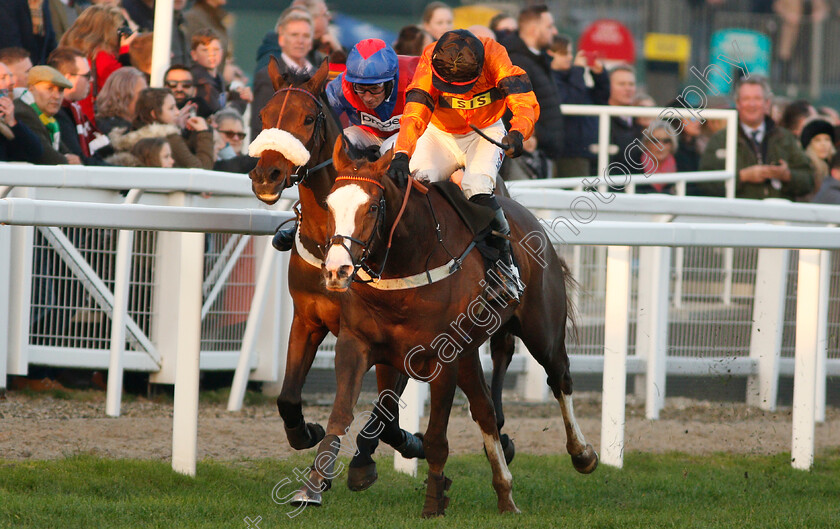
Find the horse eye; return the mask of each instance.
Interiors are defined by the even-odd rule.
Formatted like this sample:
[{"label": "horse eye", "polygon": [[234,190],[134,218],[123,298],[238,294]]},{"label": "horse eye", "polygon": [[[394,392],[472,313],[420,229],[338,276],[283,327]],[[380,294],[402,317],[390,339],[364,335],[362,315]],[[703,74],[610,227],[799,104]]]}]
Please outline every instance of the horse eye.
[{"label": "horse eye", "polygon": [[369,211],[370,213],[374,213],[378,212],[378,208],[379,209],[377,204],[373,204],[372,206],[371,204]]},{"label": "horse eye", "polygon": [[313,116],[307,116],[305,119],[304,124],[306,125],[310,125],[315,121],[315,117]]}]

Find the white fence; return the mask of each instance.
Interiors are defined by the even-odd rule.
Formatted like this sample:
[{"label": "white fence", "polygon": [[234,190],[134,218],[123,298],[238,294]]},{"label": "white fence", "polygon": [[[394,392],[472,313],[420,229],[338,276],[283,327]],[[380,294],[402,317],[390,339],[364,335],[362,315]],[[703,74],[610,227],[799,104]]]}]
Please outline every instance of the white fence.
[{"label": "white fence", "polygon": [[[173,440],[173,466],[180,471],[194,473],[198,368],[238,369],[229,407],[239,406],[246,379],[275,380],[282,371],[290,304],[282,289],[284,260],[262,238],[253,251],[253,297],[239,350],[211,351],[201,347],[202,318],[215,313],[206,299],[233,275],[235,256],[247,253],[244,239],[220,239],[217,244],[206,246],[202,233],[270,234],[289,213],[256,209],[247,177],[192,170],[145,170],[114,168],[34,167],[0,164],[0,204],[0,223],[17,225],[0,227],[0,306],[8,307],[0,318],[0,380],[8,373],[25,373],[29,363],[110,367],[108,413],[119,415],[119,375],[122,368],[152,371],[154,381],[176,383],[176,412]],[[527,189],[528,185],[514,185],[511,190],[516,198],[546,220],[555,244],[610,245],[604,273],[592,274],[604,286],[603,345],[608,354],[572,354],[573,372],[604,372],[606,380],[621,380],[621,385],[605,384],[604,424],[611,423],[623,412],[623,373],[646,374],[648,388],[667,373],[705,373],[722,362],[720,357],[681,358],[668,356],[667,348],[668,294],[681,280],[666,273],[644,274],[638,281],[649,281],[649,288],[637,287],[636,310],[655,316],[636,320],[637,336],[651,335],[647,342],[636,337],[635,355],[629,356],[630,290],[631,258],[627,246],[652,246],[655,250],[640,250],[638,270],[668,270],[669,252],[658,248],[728,247],[837,249],[839,238],[835,230],[817,227],[840,224],[840,214],[830,207],[658,196],[617,196],[607,204],[596,204],[597,218],[583,218],[577,208],[593,194]],[[795,414],[799,432],[813,422],[808,402],[813,401],[803,388],[818,388],[826,373],[840,372],[835,358],[823,363],[825,340],[806,331],[817,323],[816,334],[827,327],[828,258],[822,254],[819,281],[815,283],[811,253],[801,252],[797,318],[815,306],[817,317],[796,328],[796,360],[780,358],[780,338],[751,337],[748,357],[724,357],[730,370],[752,377],[751,394],[764,395],[756,404],[774,407],[773,391],[780,372],[796,373]],[[50,228],[36,232],[62,252],[62,263],[74,263],[73,274],[84,279],[85,289],[113,321],[106,349],[32,344],[30,323],[35,226]],[[100,278],[101,272],[74,244],[75,236],[55,226],[162,231],[156,235],[138,235],[138,240],[153,241],[154,251],[141,241],[141,258],[156,257],[153,279],[145,282],[129,272],[132,244],[127,231],[117,234],[110,277]],[[779,288],[756,287],[754,310],[770,328],[781,328],[787,250],[760,250],[756,284],[769,284]],[[148,318],[159,323],[140,323],[141,315],[128,309],[132,289],[153,288]],[[811,466],[813,435],[798,436],[795,465]],[[602,440],[604,463],[621,465],[621,458]],[[656,416],[665,391],[648,398],[648,416]],[[796,226],[734,225],[759,219],[787,222]],[[517,354],[511,371],[527,372],[529,362]],[[204,265],[204,251],[229,258]],[[331,355],[320,354],[315,366],[331,366]],[[133,191],[124,196],[119,190],[137,189],[140,181],[145,192]],[[601,439],[618,438],[618,432],[605,432]],[[258,325],[268,320],[281,322],[274,326]],[[707,224],[712,218],[729,224]],[[818,293],[804,293],[818,284]],[[803,384],[802,376],[817,382]]]}]

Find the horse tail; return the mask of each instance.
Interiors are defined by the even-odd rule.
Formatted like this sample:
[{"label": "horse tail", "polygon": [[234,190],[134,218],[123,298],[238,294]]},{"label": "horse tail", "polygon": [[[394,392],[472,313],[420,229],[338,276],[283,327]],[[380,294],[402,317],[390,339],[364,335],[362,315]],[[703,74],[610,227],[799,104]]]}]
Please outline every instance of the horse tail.
[{"label": "horse tail", "polygon": [[578,311],[573,301],[573,297],[570,293],[579,289],[581,284],[573,277],[570,269],[564,259],[560,258],[558,260],[563,274],[566,296],[567,324],[571,330],[571,334],[576,344],[580,344],[580,337],[578,323]]}]

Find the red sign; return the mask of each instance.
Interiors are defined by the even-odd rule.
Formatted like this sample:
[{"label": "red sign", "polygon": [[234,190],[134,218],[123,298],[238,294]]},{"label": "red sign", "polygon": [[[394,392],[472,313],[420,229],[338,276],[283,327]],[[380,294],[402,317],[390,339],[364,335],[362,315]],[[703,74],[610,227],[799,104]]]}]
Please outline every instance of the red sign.
[{"label": "red sign", "polygon": [[627,27],[618,21],[609,19],[602,19],[594,22],[586,28],[579,40],[578,49],[589,52],[593,52],[600,58],[604,60],[625,62],[629,64],[635,63],[636,54],[633,36]]}]

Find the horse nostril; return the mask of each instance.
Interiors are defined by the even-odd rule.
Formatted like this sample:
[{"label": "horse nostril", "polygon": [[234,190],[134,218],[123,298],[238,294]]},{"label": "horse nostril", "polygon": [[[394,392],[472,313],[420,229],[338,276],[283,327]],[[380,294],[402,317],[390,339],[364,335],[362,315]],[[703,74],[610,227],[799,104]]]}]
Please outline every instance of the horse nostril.
[{"label": "horse nostril", "polygon": [[344,279],[349,278],[351,274],[353,269],[352,266],[346,265],[342,265],[339,269],[337,274],[339,279]]}]

